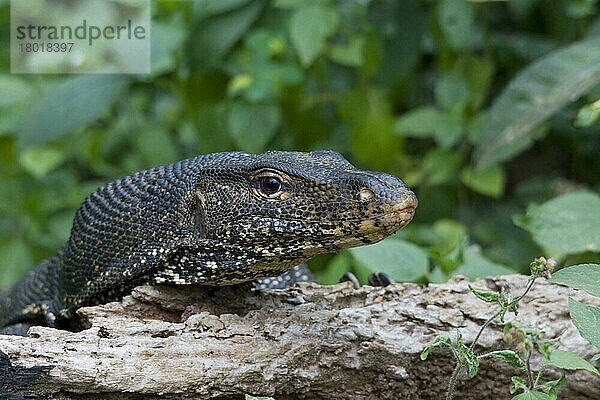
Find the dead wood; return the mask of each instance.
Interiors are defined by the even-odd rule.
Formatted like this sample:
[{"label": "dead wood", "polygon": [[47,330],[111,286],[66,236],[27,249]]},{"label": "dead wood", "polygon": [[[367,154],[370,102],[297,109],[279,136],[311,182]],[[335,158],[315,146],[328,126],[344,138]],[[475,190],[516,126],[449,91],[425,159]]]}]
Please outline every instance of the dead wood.
[{"label": "dead wood", "polygon": [[[244,287],[217,289],[198,288],[138,287],[122,301],[81,309],[79,314],[90,323],[90,328],[76,333],[41,327],[30,328],[29,337],[0,336],[0,350],[7,355],[10,362],[0,360],[0,393],[15,397],[29,394],[60,399],[169,399],[240,398],[244,393],[286,399],[304,398],[343,399],[441,399],[454,364],[448,351],[435,352],[427,361],[421,361],[418,356],[426,344],[440,333],[454,337],[459,328],[467,344],[473,340],[479,328],[495,309],[475,298],[467,289],[467,281],[458,278],[447,283],[422,287],[412,284],[395,284],[385,288],[365,287],[356,290],[348,283],[331,286],[304,284],[283,290],[255,293]],[[597,299],[565,287],[553,285],[540,280],[523,301],[517,319],[521,324],[539,328],[550,338],[560,337],[560,348],[574,351],[589,359],[596,350],[580,337],[570,320],[567,307],[568,295],[595,305],[600,303]],[[510,377],[518,373],[498,361],[484,361],[477,377],[471,380],[461,379],[456,399],[509,398]],[[600,399],[600,380],[588,372],[568,373],[569,385],[560,391],[559,399]],[[503,285],[516,295],[524,290],[527,277],[514,275],[477,282],[475,286],[496,289]],[[480,339],[480,351],[505,348],[500,325],[492,324]],[[550,370],[546,377],[558,376]]]}]

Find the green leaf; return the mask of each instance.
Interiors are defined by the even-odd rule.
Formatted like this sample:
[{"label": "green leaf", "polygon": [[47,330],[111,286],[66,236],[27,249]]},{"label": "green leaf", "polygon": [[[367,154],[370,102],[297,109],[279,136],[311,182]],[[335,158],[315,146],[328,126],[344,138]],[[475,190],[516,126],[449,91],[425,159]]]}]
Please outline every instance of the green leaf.
[{"label": "green leaf", "polygon": [[578,111],[574,124],[577,127],[586,127],[590,126],[596,122],[600,116],[600,100],[584,106]]},{"label": "green leaf", "polygon": [[588,251],[600,251],[600,197],[596,194],[588,192],[575,192],[558,197],[539,205],[529,205],[526,216],[514,219],[515,223],[531,233],[535,241],[552,255],[560,257],[565,254],[570,254]]},{"label": "green leaf", "polygon": [[[368,7],[369,18],[371,22],[371,29],[375,31],[376,35],[368,35],[366,56],[363,71],[369,75],[376,75],[376,81],[384,83],[387,88],[404,88],[399,91],[392,89],[395,95],[405,96],[406,85],[415,82],[414,78],[418,75],[420,61],[423,54],[423,39],[428,36],[426,31],[431,21],[430,12],[424,9],[419,1],[414,0],[388,1],[383,8],[371,3]],[[360,28],[359,32],[365,32]]]},{"label": "green leaf", "polygon": [[206,12],[200,13],[200,17],[196,22],[194,30],[190,35],[190,40],[187,53],[190,58],[189,63],[202,70],[213,69],[220,66],[224,58],[237,42],[244,35],[259,16],[265,5],[265,0],[253,0],[251,1],[230,2],[226,7],[222,7],[221,11],[228,9],[235,3],[247,3],[237,8],[232,8],[230,12],[214,15]]},{"label": "green leaf", "polygon": [[552,282],[567,285],[577,289],[585,290],[592,295],[600,297],[600,264],[579,264],[564,268],[553,274],[550,280]]},{"label": "green leaf", "polygon": [[334,284],[338,283],[341,277],[344,273],[349,271],[352,264],[352,257],[348,251],[342,251],[334,256],[328,263],[326,268],[322,271],[314,272],[317,277],[317,281],[324,285]]},{"label": "green leaf", "polygon": [[260,152],[264,150],[266,146],[276,133],[281,121],[281,113],[278,104],[258,104],[236,103],[231,108],[228,119],[228,126],[231,138],[240,149],[249,152]]},{"label": "green leaf", "polygon": [[479,360],[476,355],[465,346],[462,346],[459,351],[460,364],[467,368],[466,374],[469,379],[473,378],[476,374],[480,365]]},{"label": "green leaf", "polygon": [[463,263],[464,251],[468,243],[468,238],[466,234],[462,234],[455,243],[453,247],[446,251],[441,246],[430,247],[430,253],[434,264],[444,272],[453,274],[457,267]]},{"label": "green leaf", "polygon": [[17,76],[12,75],[2,74],[0,77],[0,107],[5,107],[10,105],[22,103],[30,98],[33,94],[33,90],[31,86],[28,82]]},{"label": "green leaf", "polygon": [[434,131],[434,138],[441,149],[448,150],[466,133],[465,128],[465,122],[461,113],[453,112],[449,112],[444,114],[442,119]]},{"label": "green leaf", "polygon": [[578,355],[572,352],[557,349],[552,352],[550,356],[549,364],[554,366],[560,368],[568,370],[585,370],[590,372],[600,377],[600,372],[595,368],[587,361]]},{"label": "green leaf", "polygon": [[426,106],[408,112],[399,117],[395,122],[394,128],[394,132],[400,136],[422,138],[432,137],[440,144],[440,149],[449,149],[452,145],[456,143],[465,132],[464,125],[464,121],[460,115],[440,111],[434,107]]},{"label": "green leaf", "polygon": [[101,116],[107,109],[120,95],[130,78],[124,75],[104,74],[86,74],[67,78],[48,88],[31,106],[24,116],[21,130],[19,131],[21,144],[25,146],[41,144],[74,130],[85,126]]},{"label": "green leaf", "polygon": [[136,141],[136,148],[144,161],[144,165],[148,167],[155,165],[159,165],[173,162],[177,160],[178,156],[178,151],[172,134],[161,126],[157,126],[153,127],[148,127],[137,134]]},{"label": "green leaf", "polygon": [[516,315],[518,314],[517,304],[510,305],[511,301],[511,297],[507,294],[504,288],[500,288],[498,302],[500,306],[499,313],[498,317],[499,317],[501,323],[505,323],[505,316],[506,312],[511,311]]},{"label": "green leaf", "polygon": [[452,346],[454,350],[453,353],[455,357],[457,364],[458,368],[466,368],[466,374],[469,379],[473,378],[476,374],[478,370],[480,364],[478,358],[473,351],[468,348],[464,343],[461,332],[457,331],[456,342]]},{"label": "green leaf", "polygon": [[536,391],[527,391],[525,392],[513,397],[512,400],[554,400],[554,398],[547,394],[542,392]]},{"label": "green leaf", "polygon": [[414,109],[400,116],[396,121],[394,127],[394,132],[399,135],[409,137],[423,138],[430,137],[437,128],[445,119],[444,114],[434,107],[430,106],[426,106]]},{"label": "green leaf", "polygon": [[499,298],[499,293],[497,292],[489,291],[485,290],[477,289],[473,287],[469,284],[468,286],[470,291],[478,298],[483,301],[486,302],[497,302]]},{"label": "green leaf", "polygon": [[572,321],[577,328],[582,337],[586,339],[591,344],[599,348],[600,348],[600,308],[593,306],[584,304],[570,297],[569,300],[569,309]]},{"label": "green leaf", "polygon": [[[495,32],[491,32],[490,39],[494,47],[503,51],[507,51],[519,58],[528,61],[532,61],[548,54],[557,49],[559,45],[557,41],[548,36],[534,35],[523,32],[512,31],[504,33]],[[512,2],[510,4],[517,4],[520,2]]]},{"label": "green leaf", "polygon": [[31,250],[23,240],[19,238],[6,242],[0,243],[0,258],[4,264],[10,268],[4,268],[0,276],[0,286],[6,286],[12,284],[23,277],[23,276],[33,265],[33,260],[31,254]]},{"label": "green leaf", "polygon": [[420,360],[426,360],[431,352],[432,350],[440,348],[449,348],[453,347],[452,342],[450,338],[446,336],[436,336],[434,340],[427,344],[423,350],[420,355]]},{"label": "green leaf", "polygon": [[350,141],[351,149],[356,161],[368,165],[377,170],[384,170],[388,168],[397,155],[393,149],[398,147],[400,140],[393,132],[394,119],[388,94],[381,90],[370,87],[365,90],[361,88],[353,91],[346,95],[340,102],[340,112],[344,120],[350,122]]},{"label": "green leaf", "polygon": [[495,198],[499,198],[503,194],[506,180],[504,170],[500,165],[492,165],[492,166],[479,170],[469,167],[464,168],[461,172],[461,181],[468,187],[481,194]]},{"label": "green leaf", "polygon": [[4,176],[0,181],[0,212],[13,215],[25,214],[26,190],[21,180]]},{"label": "green leaf", "polygon": [[266,396],[255,396],[247,394],[245,394],[245,399],[243,400],[275,400],[274,398]]},{"label": "green leaf", "polygon": [[175,52],[181,45],[185,37],[185,29],[183,24],[176,20],[168,22],[156,21],[152,21],[151,40],[151,73],[155,76],[174,69],[176,64]]},{"label": "green leaf", "polygon": [[467,1],[443,0],[439,3],[438,18],[438,22],[444,34],[444,37],[452,49],[459,51],[468,49],[471,45],[475,26],[475,12],[473,4]]},{"label": "green leaf", "polygon": [[478,167],[483,168],[498,162],[506,160],[528,147],[533,140],[534,128],[561,108],[581,95],[600,82],[600,39],[596,38],[573,44],[545,56],[524,69],[504,90],[491,107],[482,138],[477,144],[476,155]]},{"label": "green leaf", "polygon": [[511,350],[499,350],[483,354],[479,356],[480,359],[487,358],[494,358],[505,362],[510,365],[514,368],[520,371],[525,371],[527,370],[525,362],[523,361],[517,353]]},{"label": "green leaf", "polygon": [[295,47],[301,62],[305,66],[310,65],[313,61],[321,52],[325,45],[327,38],[337,31],[340,21],[339,15],[331,8],[320,5],[315,5],[302,8],[294,12],[291,18],[289,29],[291,41]]},{"label": "green leaf", "polygon": [[465,249],[463,255],[463,263],[452,273],[456,275],[463,275],[471,279],[482,279],[489,276],[495,276],[511,274],[515,273],[515,271],[501,264],[492,262],[481,254],[481,249],[477,246],[473,245]]},{"label": "green leaf", "polygon": [[[468,83],[469,95],[468,110],[479,110],[489,96],[490,88],[494,81],[495,64],[491,57],[483,56],[476,56],[472,54],[468,56],[461,56],[457,63],[453,69],[458,75]],[[482,113],[479,111],[476,117]]]},{"label": "green leaf", "polygon": [[596,14],[596,0],[577,0],[575,1],[570,1],[566,3],[566,14],[570,17],[575,19],[579,19]]},{"label": "green leaf", "polygon": [[539,340],[541,333],[535,337],[534,335],[533,339],[535,339],[535,344],[538,350],[545,360],[549,360],[551,353],[555,350],[557,339],[551,339]]},{"label": "green leaf", "polygon": [[223,13],[237,9],[242,7],[248,3],[253,0],[199,0],[194,2],[194,12],[197,16],[206,17],[215,15]]},{"label": "green leaf", "polygon": [[459,151],[447,151],[436,147],[429,151],[424,158],[421,172],[426,174],[423,181],[431,185],[438,185],[454,181],[456,178],[457,172],[463,161],[463,154]]},{"label": "green leaf", "polygon": [[435,81],[435,90],[434,88],[436,103],[445,110],[459,113],[463,111],[467,105],[470,97],[469,87],[466,81],[461,76],[456,73],[447,73],[442,75]]},{"label": "green leaf", "polygon": [[273,7],[284,9],[296,9],[305,7],[311,4],[321,4],[332,3],[332,0],[273,0]]},{"label": "green leaf", "polygon": [[558,398],[557,397],[557,393],[556,390],[560,387],[566,385],[567,381],[564,375],[558,379],[546,382],[541,385],[540,388],[547,393],[554,399]]},{"label": "green leaf", "polygon": [[514,383],[513,384],[510,390],[510,393],[513,394],[518,391],[521,390],[526,390],[527,386],[524,380],[521,378],[517,376],[512,376],[510,380]]},{"label": "green leaf", "polygon": [[364,60],[365,37],[356,35],[350,38],[347,44],[337,44],[331,47],[329,51],[329,57],[331,60],[340,64],[352,67],[358,67],[362,65]]},{"label": "green leaf", "polygon": [[67,210],[69,211],[60,212],[53,215],[50,220],[48,224],[48,228],[51,234],[55,238],[56,246],[60,246],[68,240],[70,233],[71,228],[73,224],[73,210]]},{"label": "green leaf", "polygon": [[385,272],[397,281],[415,281],[426,275],[428,271],[428,258],[427,253],[416,245],[400,240],[389,238],[376,244],[352,249],[350,251],[353,257],[372,272]]},{"label": "green leaf", "polygon": [[65,160],[65,156],[64,152],[52,148],[44,147],[30,147],[23,151],[20,156],[20,162],[25,171],[26,171],[36,178],[40,179],[46,176],[47,174],[55,169]]},{"label": "green leaf", "polygon": [[467,234],[467,227],[457,220],[449,219],[437,219],[432,226],[433,233],[437,236],[433,238],[437,248],[443,250],[447,253],[453,250],[460,245],[463,239]]}]

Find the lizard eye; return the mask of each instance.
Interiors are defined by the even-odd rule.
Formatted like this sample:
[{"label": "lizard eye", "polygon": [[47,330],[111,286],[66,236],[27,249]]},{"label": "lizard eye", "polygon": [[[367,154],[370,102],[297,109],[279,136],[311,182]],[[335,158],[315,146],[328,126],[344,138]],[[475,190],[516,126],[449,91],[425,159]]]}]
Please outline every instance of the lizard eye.
[{"label": "lizard eye", "polygon": [[260,179],[260,189],[264,194],[268,195],[272,195],[276,193],[281,190],[281,186],[282,186],[280,179],[279,179],[275,177],[264,177]]}]

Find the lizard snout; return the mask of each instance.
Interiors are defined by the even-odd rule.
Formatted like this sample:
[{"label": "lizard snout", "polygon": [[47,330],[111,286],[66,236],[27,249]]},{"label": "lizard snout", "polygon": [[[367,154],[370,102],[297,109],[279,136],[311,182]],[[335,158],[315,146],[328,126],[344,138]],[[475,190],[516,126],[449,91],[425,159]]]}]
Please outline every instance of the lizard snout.
[{"label": "lizard snout", "polygon": [[[358,195],[358,199],[368,207],[373,215],[373,217],[367,219],[361,226],[363,232],[373,236],[382,235],[386,236],[394,232],[407,225],[413,219],[418,202],[417,198],[413,191],[407,187],[403,181],[393,175],[377,172],[370,172],[360,175]],[[375,240],[381,239],[376,236]]]},{"label": "lizard snout", "polygon": [[412,190],[410,190],[402,180],[392,175],[378,172],[370,172],[367,174],[360,176],[358,198],[360,201],[365,202],[375,201],[387,208],[389,212],[396,211],[407,208],[412,208],[413,210],[417,207],[418,203],[416,196]]}]

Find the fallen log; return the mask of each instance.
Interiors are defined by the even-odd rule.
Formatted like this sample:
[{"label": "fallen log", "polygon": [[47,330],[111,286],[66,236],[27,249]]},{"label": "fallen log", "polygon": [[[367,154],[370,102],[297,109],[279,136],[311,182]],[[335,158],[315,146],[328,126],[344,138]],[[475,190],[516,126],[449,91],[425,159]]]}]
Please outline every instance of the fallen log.
[{"label": "fallen log", "polygon": [[[394,284],[384,288],[367,286],[355,290],[349,282],[331,286],[306,283],[283,290],[251,293],[246,286],[217,289],[207,288],[138,287],[120,302],[80,309],[79,313],[91,327],[76,333],[41,327],[31,327],[28,337],[0,336],[0,350],[9,357],[0,358],[0,396],[35,396],[67,399],[236,399],[245,394],[272,396],[277,399],[307,398],[346,399],[441,399],[455,363],[448,351],[434,352],[426,362],[419,359],[420,352],[436,335],[445,334],[454,337],[459,329],[466,343],[471,343],[480,327],[496,309],[477,299],[469,292],[466,279],[456,278],[450,282],[423,287],[413,284]],[[581,292],[548,283],[540,279],[522,302],[519,315],[507,317],[524,325],[539,328],[550,338],[559,338],[560,348],[573,351],[588,359],[597,351],[580,336],[570,321],[567,305],[568,296],[599,306],[600,301]],[[510,377],[519,373],[499,361],[483,360],[479,374],[473,379],[460,378],[456,399],[509,398]],[[600,379],[585,371],[568,372],[568,386],[559,390],[559,398],[577,399],[600,399]],[[496,289],[501,286],[518,295],[525,287],[528,277],[512,275],[475,282],[475,286]],[[480,339],[478,351],[505,348],[500,325],[493,322]],[[543,377],[559,376],[556,371],[550,370]],[[539,357],[532,360],[534,366],[540,363]]]}]

